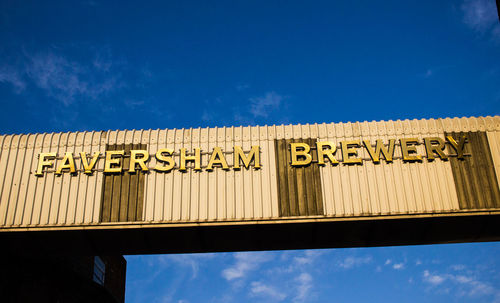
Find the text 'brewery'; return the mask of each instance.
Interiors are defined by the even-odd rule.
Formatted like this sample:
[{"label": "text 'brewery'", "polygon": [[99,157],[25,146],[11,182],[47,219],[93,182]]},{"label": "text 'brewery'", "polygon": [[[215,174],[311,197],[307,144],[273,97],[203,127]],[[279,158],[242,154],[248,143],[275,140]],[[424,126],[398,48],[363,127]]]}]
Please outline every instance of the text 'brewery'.
[{"label": "text 'brewery'", "polygon": [[[364,146],[374,163],[379,163],[381,154],[387,162],[392,162],[394,155],[396,139],[389,139],[388,144],[384,144],[382,140],[378,139],[374,147],[369,140],[363,140],[362,143],[358,140],[344,141],[339,142],[342,156],[341,162],[345,164],[362,164],[363,159],[358,157],[358,149]],[[458,159],[463,159],[465,150],[466,136],[462,136],[458,142],[451,136],[446,136],[446,141],[438,137],[430,137],[424,138],[424,142],[427,160],[432,161],[438,156],[441,160],[447,160],[450,155],[445,154],[446,142],[448,142],[455,151]],[[291,166],[304,166],[308,165],[312,162],[311,145],[304,143],[290,143],[291,161]],[[332,165],[338,164],[340,160],[335,157],[337,147],[334,143],[327,141],[316,142],[317,161],[319,165],[325,165],[325,157],[329,160]],[[413,162],[422,160],[422,156],[417,153],[418,138],[403,138],[399,140],[403,162]]]}]

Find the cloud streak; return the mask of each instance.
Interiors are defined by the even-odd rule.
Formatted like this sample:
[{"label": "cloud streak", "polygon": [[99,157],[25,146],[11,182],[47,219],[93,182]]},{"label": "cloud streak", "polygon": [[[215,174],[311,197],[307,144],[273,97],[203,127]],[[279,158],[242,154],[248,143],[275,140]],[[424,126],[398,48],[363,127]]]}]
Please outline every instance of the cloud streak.
[{"label": "cloud streak", "polygon": [[500,26],[498,18],[497,9],[494,0],[466,0],[462,3],[461,7],[463,14],[463,22],[472,29],[480,34],[484,34],[489,32],[494,40],[500,39]]},{"label": "cloud streak", "polygon": [[271,298],[274,301],[283,301],[287,296],[287,295],[281,292],[276,288],[258,281],[255,281],[251,283],[250,295],[256,297],[262,297],[267,299]]},{"label": "cloud streak", "polygon": [[19,94],[20,93],[25,90],[26,86],[26,82],[22,79],[22,75],[15,69],[9,66],[2,66],[4,67],[0,67],[0,83],[5,83],[9,84],[13,86],[15,92]]},{"label": "cloud streak", "polygon": [[269,116],[270,112],[278,109],[284,97],[280,95],[273,91],[267,93],[263,96],[251,98],[249,99],[250,103],[250,112],[254,118],[263,117],[265,118]]},{"label": "cloud streak", "polygon": [[[18,94],[25,93],[30,86],[40,89],[49,97],[61,102],[64,106],[69,106],[79,101],[97,100],[121,89],[127,86],[122,74],[126,71],[126,63],[120,60],[113,59],[109,50],[98,50],[88,47],[70,47],[52,47],[46,50],[35,52],[23,51],[20,58],[21,64],[12,64],[6,63],[0,69],[0,82],[12,85],[14,92]],[[79,50],[84,54],[79,56]]]},{"label": "cloud streak", "polygon": [[432,273],[428,270],[424,270],[422,276],[423,281],[429,284],[430,286],[435,287],[444,285],[447,282],[460,288],[455,292],[462,296],[466,295],[471,296],[482,296],[496,294],[500,294],[500,292],[498,291],[488,283],[480,281],[473,276],[469,276],[462,274],[447,274],[449,273],[442,274],[436,273]]},{"label": "cloud streak", "polygon": [[497,9],[493,0],[466,0],[462,3],[461,8],[464,14],[463,20],[466,25],[477,31],[483,32],[491,28],[494,24],[498,23]]},{"label": "cloud streak", "polygon": [[200,262],[215,258],[217,254],[209,253],[202,254],[177,254],[160,256],[160,262],[165,263],[163,264],[174,263],[183,267],[187,267],[191,268],[192,274],[191,279],[197,278],[200,266]]},{"label": "cloud streak", "polygon": [[237,279],[243,278],[250,272],[257,269],[261,264],[270,261],[273,257],[269,253],[261,252],[239,252],[234,254],[234,256],[236,263],[232,266],[223,270],[222,275],[226,280],[231,281]]},{"label": "cloud streak", "polygon": [[95,64],[85,64],[69,59],[62,55],[51,52],[39,53],[29,57],[29,63],[26,69],[26,74],[30,77],[37,87],[45,91],[47,95],[60,101],[65,105],[69,105],[73,103],[76,98],[89,98],[94,100],[108,94],[124,85],[119,81],[119,74],[112,74],[108,72],[112,64],[109,60],[107,63],[102,62],[97,66]]},{"label": "cloud streak", "polygon": [[358,257],[349,256],[338,262],[338,266],[341,268],[345,269],[349,269],[360,266],[366,264],[368,264],[372,262],[372,256]]},{"label": "cloud streak", "polygon": [[313,279],[311,275],[308,273],[302,272],[304,273],[302,273],[296,277],[295,281],[297,282],[297,294],[293,301],[296,302],[302,302],[307,298],[312,286]]},{"label": "cloud streak", "polygon": [[294,258],[294,263],[298,265],[312,264],[317,257],[322,256],[320,255],[324,253],[322,251],[312,250],[306,250],[303,255],[295,257]]},{"label": "cloud streak", "polygon": [[[209,123],[221,123],[247,125],[254,125],[258,122],[264,122],[275,117],[277,121],[283,123],[287,121],[287,107],[284,101],[289,97],[278,94],[274,91],[269,91],[260,95],[248,97],[244,92],[244,88],[238,90],[237,96],[231,96],[231,102],[228,102],[228,97],[220,97],[210,101],[206,100],[205,104],[209,105],[201,111],[200,119],[204,122]],[[239,99],[243,102],[238,102],[242,105],[233,105],[239,103],[234,100]],[[232,115],[223,114],[228,110]],[[231,117],[229,120],[227,117]]]}]

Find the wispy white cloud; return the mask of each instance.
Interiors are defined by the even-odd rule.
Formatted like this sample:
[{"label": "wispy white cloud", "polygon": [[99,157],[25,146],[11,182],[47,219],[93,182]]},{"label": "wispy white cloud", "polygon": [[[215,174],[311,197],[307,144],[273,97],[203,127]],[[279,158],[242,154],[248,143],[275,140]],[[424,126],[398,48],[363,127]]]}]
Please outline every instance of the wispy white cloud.
[{"label": "wispy white cloud", "polygon": [[[286,123],[289,118],[286,113],[288,109],[285,100],[289,97],[278,94],[274,91],[265,92],[265,94],[248,97],[242,91],[246,89],[246,85],[237,86],[238,95],[220,97],[209,100],[205,100],[206,107],[202,109],[200,118],[203,122],[214,123],[212,122],[222,123],[226,123],[244,125],[254,125],[261,120],[265,120],[269,118],[275,118],[274,123]],[[235,99],[241,101],[235,103]],[[225,114],[227,110],[231,114]]]},{"label": "wispy white cloud", "polygon": [[293,302],[302,302],[307,298],[312,286],[313,277],[308,273],[303,272],[294,279],[297,283],[297,294],[294,298]]},{"label": "wispy white cloud", "polygon": [[203,112],[201,117],[202,121],[207,122],[211,122],[215,117],[215,116],[214,112],[210,111],[206,109]]},{"label": "wispy white cloud", "polygon": [[240,108],[233,108],[233,121],[238,124],[245,125],[251,125],[255,124],[255,120],[251,117],[251,115],[247,113],[243,110]]},{"label": "wispy white cloud", "polygon": [[460,271],[465,269],[466,268],[465,265],[461,264],[454,264],[456,265],[452,265],[451,268],[452,269],[456,271]]},{"label": "wispy white cloud", "polygon": [[452,65],[437,65],[435,66],[428,67],[424,70],[416,75],[420,78],[426,79],[430,79],[442,74],[451,69],[455,67]]},{"label": "wispy white cloud", "polygon": [[191,279],[195,279],[198,275],[199,270],[200,266],[200,262],[204,262],[211,259],[215,258],[217,255],[213,253],[207,253],[203,254],[179,254],[165,255],[159,256],[160,263],[170,265],[168,264],[173,264],[184,267],[187,267],[191,269]]},{"label": "wispy white cloud", "polygon": [[463,12],[463,22],[472,29],[481,34],[490,33],[493,39],[500,39],[500,28],[497,10],[494,0],[466,0],[462,3],[461,8]]},{"label": "wispy white cloud", "polygon": [[277,288],[267,284],[265,284],[259,281],[255,281],[251,283],[250,294],[252,296],[258,297],[262,297],[267,299],[271,299],[274,301],[282,301],[288,296],[284,293],[279,291]]},{"label": "wispy white cloud", "polygon": [[429,284],[434,287],[439,285],[443,285],[446,281],[453,285],[461,287],[455,292],[460,295],[477,296],[491,295],[494,294],[499,294],[500,290],[495,289],[493,286],[488,283],[479,280],[473,276],[461,275],[456,275],[447,273],[441,274],[436,273],[432,273],[428,270],[423,270],[423,281]]},{"label": "wispy white cloud", "polygon": [[236,261],[234,265],[230,267],[223,270],[222,275],[225,279],[229,281],[240,278],[244,278],[248,273],[258,268],[262,263],[270,261],[272,259],[272,255],[268,253],[264,252],[239,252],[234,254],[235,261]]},{"label": "wispy white cloud", "polygon": [[111,69],[113,65],[117,65],[111,60],[110,61],[111,55],[111,51],[107,48],[102,51],[97,52],[94,57],[92,61],[92,64],[95,69],[100,71],[107,72]]},{"label": "wispy white cloud", "polygon": [[152,270],[150,275],[136,275],[127,278],[134,286],[143,289],[147,289],[158,282],[168,272],[173,273],[169,279],[163,281],[162,287],[158,288],[156,293],[140,294],[135,298],[130,299],[134,302],[154,302],[177,303],[182,302],[189,303],[187,299],[177,296],[180,289],[189,281],[197,278],[200,270],[212,259],[224,256],[220,254],[210,253],[205,253],[201,254],[175,254],[147,256],[127,256],[127,261],[133,261],[137,263],[141,262]]},{"label": "wispy white cloud", "polygon": [[25,90],[26,86],[25,82],[22,78],[22,76],[19,71],[9,66],[2,66],[4,67],[0,67],[0,83],[7,83],[13,86],[14,90],[16,93],[20,93]]},{"label": "wispy white cloud", "polygon": [[289,274],[294,272],[301,271],[310,266],[322,255],[326,252],[317,250],[306,250],[301,254],[292,258],[289,258],[289,252],[283,252],[280,257],[280,261],[287,265],[285,266],[280,266],[272,268],[268,270],[268,274],[281,274],[285,273]]},{"label": "wispy white cloud", "polygon": [[458,276],[453,276],[457,282],[464,284],[472,282],[474,280],[470,277],[469,277],[461,275],[456,275]]},{"label": "wispy white cloud", "polygon": [[[406,261],[397,263],[391,259],[386,259],[384,263],[384,266],[387,266],[395,270],[401,270],[405,269],[406,263]],[[382,270],[382,266],[378,265],[376,269],[377,272],[381,272]],[[419,262],[418,260],[417,262]]]},{"label": "wispy white cloud", "polygon": [[498,23],[498,18],[496,5],[494,0],[466,0],[462,3],[461,8],[464,14],[463,20],[465,24],[469,26],[473,29],[477,31],[483,32],[490,29],[494,24]]},{"label": "wispy white cloud", "polygon": [[[92,100],[97,100],[128,87],[128,84],[123,75],[130,71],[126,61],[122,59],[117,59],[113,57],[108,47],[99,49],[95,47],[67,45],[65,46],[54,46],[45,50],[33,51],[24,50],[19,52],[19,56],[14,63],[2,62],[0,69],[0,82],[12,85],[14,92],[20,94],[26,92],[28,87],[33,87],[41,90],[49,97],[54,99],[67,106],[71,105],[78,101],[84,102]],[[137,76],[137,84],[146,80],[147,75],[143,73]]]},{"label": "wispy white cloud", "polygon": [[241,83],[236,85],[236,90],[238,91],[242,91],[247,89],[251,87],[250,86],[248,83]]},{"label": "wispy white cloud", "polygon": [[314,250],[306,250],[303,255],[295,257],[294,258],[294,262],[298,265],[310,264],[314,262],[314,260],[318,257],[323,253],[322,251]]},{"label": "wispy white cloud", "polygon": [[279,109],[281,103],[284,97],[280,95],[273,91],[267,92],[264,96],[254,97],[249,99],[250,103],[250,112],[254,118],[261,117],[268,117],[271,111]]},{"label": "wispy white cloud", "polygon": [[349,256],[338,262],[338,266],[344,269],[349,269],[363,265],[368,264],[372,262],[372,258],[371,256],[357,257]]},{"label": "wispy white cloud", "polygon": [[423,275],[423,279],[424,281],[433,285],[438,285],[442,283],[446,280],[446,277],[435,274],[431,274],[428,270],[424,270]]},{"label": "wispy white cloud", "polygon": [[83,98],[96,99],[109,93],[123,86],[119,78],[119,74],[106,74],[110,67],[111,63],[100,62],[98,67],[95,63],[89,64],[70,59],[61,54],[50,51],[42,53],[38,53],[33,55],[29,55],[29,60],[26,69],[26,73],[33,81],[36,86],[44,91],[50,96],[60,101],[65,105],[69,105],[75,101],[75,98]]},{"label": "wispy white cloud", "polygon": [[466,284],[470,286],[469,296],[484,295],[488,295],[492,294],[496,292],[498,293],[498,290],[497,290],[489,284],[484,282],[465,277],[460,283]]},{"label": "wispy white cloud", "polygon": [[[313,273],[318,263],[324,261],[321,256],[328,252],[320,250],[305,250],[299,255],[291,257],[291,253],[286,251],[281,253],[278,259],[280,265],[266,270],[265,272],[265,276],[270,277],[265,281],[260,281],[267,284],[264,285],[274,285],[275,289],[280,289],[281,293],[285,294],[287,298],[291,298],[290,301],[297,302],[303,302],[311,298],[313,289]],[[276,281],[279,281],[279,288],[276,285]]]},{"label": "wispy white cloud", "polygon": [[144,100],[126,99],[125,99],[124,103],[126,107],[130,108],[131,109],[135,109],[142,106],[145,102]]}]

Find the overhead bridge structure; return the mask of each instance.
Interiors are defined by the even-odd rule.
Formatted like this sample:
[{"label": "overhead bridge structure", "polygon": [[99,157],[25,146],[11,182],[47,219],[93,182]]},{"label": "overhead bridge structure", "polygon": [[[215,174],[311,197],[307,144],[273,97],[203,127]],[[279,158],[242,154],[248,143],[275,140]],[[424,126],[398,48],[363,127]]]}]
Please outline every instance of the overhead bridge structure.
[{"label": "overhead bridge structure", "polygon": [[453,118],[394,121],[181,129],[105,131],[11,135],[0,135],[0,239],[3,252],[18,253],[33,251],[50,253],[113,254],[138,254],[374,246],[467,242],[500,240],[500,116],[489,117]]}]

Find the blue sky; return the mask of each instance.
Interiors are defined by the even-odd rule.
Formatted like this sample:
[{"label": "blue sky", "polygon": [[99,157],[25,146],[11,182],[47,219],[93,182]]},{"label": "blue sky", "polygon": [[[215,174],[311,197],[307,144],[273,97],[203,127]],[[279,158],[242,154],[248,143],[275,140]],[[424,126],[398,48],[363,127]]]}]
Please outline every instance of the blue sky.
[{"label": "blue sky", "polygon": [[[500,28],[494,0],[418,1],[165,1],[142,3],[122,1],[117,5],[102,1],[4,1],[0,5],[0,133],[16,133],[124,129],[143,129],[328,122],[496,115],[500,114]],[[350,301],[437,302],[500,302],[499,243],[302,251],[128,257],[127,302],[176,302],[346,302]]]},{"label": "blue sky", "polygon": [[165,255],[128,257],[127,302],[175,302],[179,303],[194,302],[500,302],[499,244],[495,243],[459,244],[374,248],[307,250],[290,251]]}]

